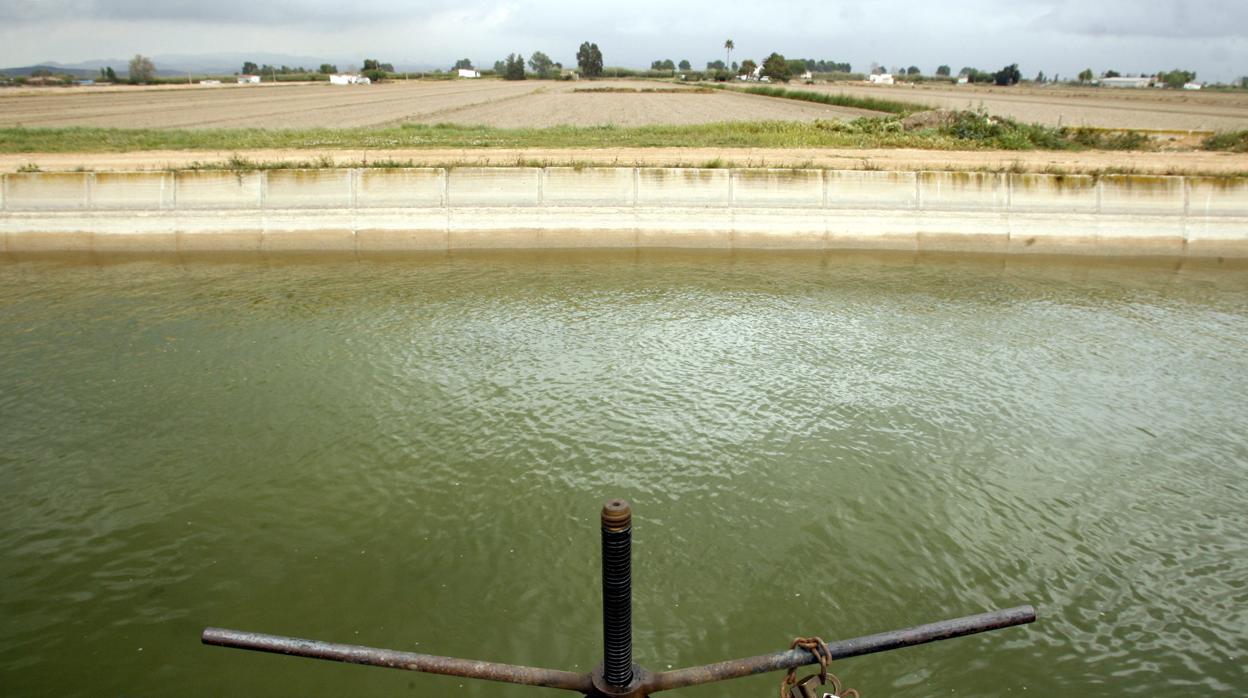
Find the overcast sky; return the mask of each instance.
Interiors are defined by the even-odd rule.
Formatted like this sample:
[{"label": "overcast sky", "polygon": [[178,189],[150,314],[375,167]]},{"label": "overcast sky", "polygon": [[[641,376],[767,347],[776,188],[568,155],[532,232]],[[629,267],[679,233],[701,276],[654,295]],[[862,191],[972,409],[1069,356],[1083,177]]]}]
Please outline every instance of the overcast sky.
[{"label": "overcast sky", "polygon": [[1196,70],[1201,80],[1226,82],[1248,73],[1248,0],[971,0],[951,3],[914,0],[840,2],[833,0],[614,2],[575,1],[403,0],[260,0],[0,0],[0,65],[15,66],[51,60],[65,63],[124,56],[260,51],[341,60],[375,57],[393,63],[449,66],[455,58],[468,57],[484,67],[508,53],[541,51],[570,66],[580,41],[598,42],[608,65],[644,67],[656,58],[689,59],[697,67],[722,56],[726,37],[735,41],[734,59],[765,57],[768,53],[851,62],[858,71],[875,62],[888,67],[916,65],[930,73],[940,64],[994,70],[1016,61],[1027,78],[1039,71],[1070,76],[1089,66],[1098,73],[1111,68],[1126,74],[1181,67]]}]

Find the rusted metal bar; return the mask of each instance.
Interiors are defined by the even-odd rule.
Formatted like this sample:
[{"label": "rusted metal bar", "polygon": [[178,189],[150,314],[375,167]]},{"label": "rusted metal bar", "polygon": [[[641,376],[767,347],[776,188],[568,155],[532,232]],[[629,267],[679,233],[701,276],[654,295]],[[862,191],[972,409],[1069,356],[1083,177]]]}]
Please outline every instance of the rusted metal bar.
[{"label": "rusted metal bar", "polygon": [[608,686],[619,688],[628,686],[633,682],[634,674],[632,658],[631,551],[631,506],[624,499],[613,499],[606,502],[601,512],[602,593],[604,653],[602,677]]},{"label": "rusted metal bar", "polygon": [[594,688],[589,674],[505,664],[318,641],[209,627],[203,631],[201,639],[204,644],[327,660],[518,684],[548,687],[590,693]]},{"label": "rusted metal bar", "polygon": [[[1034,622],[1036,618],[1035,608],[1027,605],[871,635],[828,643],[832,659],[840,659],[906,647]],[[818,663],[817,657],[808,650],[798,649],[648,675],[642,688],[645,694],[737,678]]]}]

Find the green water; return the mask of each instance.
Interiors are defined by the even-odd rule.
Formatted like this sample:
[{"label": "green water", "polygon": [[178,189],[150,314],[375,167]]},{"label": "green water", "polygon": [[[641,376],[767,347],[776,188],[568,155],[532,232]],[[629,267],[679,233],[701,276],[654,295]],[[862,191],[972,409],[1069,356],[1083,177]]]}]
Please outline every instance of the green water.
[{"label": "green water", "polygon": [[[839,639],[1027,602],[1042,615],[1034,626],[839,662],[834,670],[868,697],[1248,694],[1248,271],[1218,267],[847,256],[623,253],[511,255],[384,260],[21,261],[0,263],[0,693],[17,696],[451,695],[552,697],[560,692],[202,647],[197,634],[210,625],[582,671],[600,659],[597,510],[608,496],[634,501],[635,659],[658,670],[775,651],[800,633]],[[774,696],[778,674],[672,693],[687,696]]]}]

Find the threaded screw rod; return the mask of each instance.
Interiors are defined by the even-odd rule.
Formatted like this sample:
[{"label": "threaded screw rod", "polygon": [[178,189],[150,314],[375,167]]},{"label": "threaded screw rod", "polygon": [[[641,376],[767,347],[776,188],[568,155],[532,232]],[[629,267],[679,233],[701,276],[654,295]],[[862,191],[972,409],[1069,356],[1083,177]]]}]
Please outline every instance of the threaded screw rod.
[{"label": "threaded screw rod", "polygon": [[603,638],[604,648],[603,679],[612,687],[627,687],[633,680],[632,654],[631,589],[631,508],[627,501],[619,498],[606,501],[601,513],[602,535]]}]

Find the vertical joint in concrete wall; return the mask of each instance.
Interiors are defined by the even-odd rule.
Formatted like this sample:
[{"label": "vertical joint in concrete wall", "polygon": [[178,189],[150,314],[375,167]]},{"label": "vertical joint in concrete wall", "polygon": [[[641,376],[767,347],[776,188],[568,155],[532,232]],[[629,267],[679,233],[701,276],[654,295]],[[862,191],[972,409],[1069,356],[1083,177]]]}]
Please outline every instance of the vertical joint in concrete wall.
[{"label": "vertical joint in concrete wall", "polygon": [[1095,211],[1098,215],[1102,213],[1102,207],[1104,183],[1103,179],[1098,178],[1095,185],[1096,201]]},{"label": "vertical joint in concrete wall", "polygon": [[823,208],[827,208],[829,203],[829,178],[827,169],[819,169],[822,186],[821,207]]},{"label": "vertical joint in concrete wall", "polygon": [[353,254],[359,255],[359,213],[357,207],[358,195],[358,191],[362,170],[361,168],[352,168],[349,172],[349,177],[348,181],[349,185],[348,199],[349,205],[349,221],[353,245]]},{"label": "vertical joint in concrete wall", "polygon": [[1185,249],[1190,240],[1191,219],[1190,216],[1191,194],[1191,185],[1190,178],[1186,177],[1181,177],[1181,183],[1183,194],[1182,221],[1182,230],[1183,242]]},{"label": "vertical joint in concrete wall", "polygon": [[259,180],[259,207],[262,209],[267,207],[268,193],[268,173],[265,169],[258,172]]},{"label": "vertical joint in concrete wall", "polygon": [[638,193],[640,185],[640,168],[635,166],[632,170],[633,189],[632,187],[632,207],[636,208],[638,204]]},{"label": "vertical joint in concrete wall", "polygon": [[85,174],[85,188],[86,208],[91,209],[95,209],[94,193],[95,175],[93,171]]},{"label": "vertical joint in concrete wall", "polygon": [[728,179],[728,192],[729,208],[731,212],[735,207],[735,190],[734,181],[737,175],[737,169],[730,169]]},{"label": "vertical joint in concrete wall", "polygon": [[444,249],[449,253],[451,249],[452,213],[449,196],[450,190],[450,177],[451,167],[440,168],[441,184],[442,209],[444,228],[444,236],[443,241]]},{"label": "vertical joint in concrete wall", "polygon": [[923,206],[921,181],[922,179],[922,172],[920,171],[915,173],[915,194],[914,199],[915,203],[914,206],[916,210],[922,210]]},{"label": "vertical joint in concrete wall", "polygon": [[539,207],[544,206],[544,186],[547,174],[547,167],[542,167],[539,171],[537,180],[537,204]]}]

